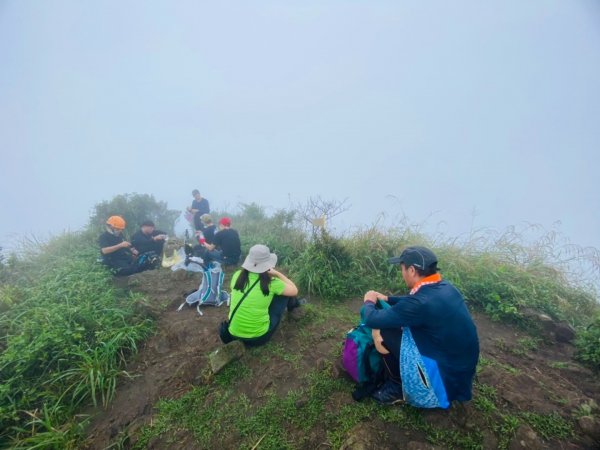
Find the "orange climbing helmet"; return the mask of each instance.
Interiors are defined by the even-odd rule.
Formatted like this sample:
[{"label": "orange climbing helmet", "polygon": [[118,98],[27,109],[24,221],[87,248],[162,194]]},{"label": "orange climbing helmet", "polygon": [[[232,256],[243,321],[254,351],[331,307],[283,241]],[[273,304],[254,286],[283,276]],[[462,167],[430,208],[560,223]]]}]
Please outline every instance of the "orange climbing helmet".
[{"label": "orange climbing helmet", "polygon": [[105,224],[109,225],[114,228],[120,230],[124,230],[126,226],[126,221],[120,216],[110,216]]}]

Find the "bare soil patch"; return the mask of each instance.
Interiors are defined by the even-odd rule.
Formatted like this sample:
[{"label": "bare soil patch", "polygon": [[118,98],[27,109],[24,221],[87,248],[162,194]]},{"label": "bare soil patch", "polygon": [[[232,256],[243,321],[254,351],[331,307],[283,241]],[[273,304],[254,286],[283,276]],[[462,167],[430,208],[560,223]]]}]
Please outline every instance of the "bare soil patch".
[{"label": "bare soil patch", "polygon": [[[108,410],[89,410],[93,417],[89,430],[87,449],[106,449],[122,431],[132,436],[144,425],[152,422],[155,402],[163,398],[177,398],[196,386],[212,382],[206,355],[221,344],[217,334],[218,324],[226,317],[227,307],[203,308],[204,315],[200,317],[192,307],[176,312],[183,299],[183,294],[198,287],[199,275],[162,269],[129,277],[128,286],[150,299],[152,312],[157,318],[156,334],[143,345],[126,369],[132,378],[123,380],[118,387],[116,395]],[[480,313],[474,313],[481,344],[482,367],[477,378],[477,386],[491,386],[497,394],[497,401],[506,411],[551,414],[555,413],[575,424],[575,436],[567,441],[534,439],[529,445],[535,447],[537,442],[545,448],[600,449],[600,440],[579,427],[575,416],[583,404],[600,403],[600,383],[593,373],[573,361],[574,347],[547,339],[535,340],[524,331],[492,321]],[[310,327],[311,339],[309,347],[303,334],[306,330],[290,319],[282,325],[273,340],[272,352],[280,357],[270,357],[252,351],[247,352],[242,362],[259,376],[239,382],[236,386],[238,395],[246,395],[251,402],[262,402],[267,391],[282,395],[303,385],[300,375],[316,368],[331,367],[340,353],[342,336],[355,323],[344,320],[354,312],[357,319],[361,300],[352,300],[338,306],[341,315]],[[432,448],[422,432],[391,426],[377,419],[362,421],[360,426],[350,430],[342,448]],[[499,444],[495,434],[484,417],[471,403],[448,411],[423,411],[423,418],[434,427],[482,432],[484,448],[496,448]],[[167,440],[155,439],[148,444],[148,448],[200,448],[188,430],[182,430]],[[303,448],[327,448],[327,430],[317,427],[307,436],[302,436]],[[335,393],[329,400],[327,408],[338,410],[354,403],[351,397]],[[222,436],[220,448],[238,448],[238,435]],[[511,448],[516,448],[530,436],[527,429],[519,429]],[[316,300],[312,300],[317,308],[321,304]],[[290,428],[291,435],[299,432]]]}]

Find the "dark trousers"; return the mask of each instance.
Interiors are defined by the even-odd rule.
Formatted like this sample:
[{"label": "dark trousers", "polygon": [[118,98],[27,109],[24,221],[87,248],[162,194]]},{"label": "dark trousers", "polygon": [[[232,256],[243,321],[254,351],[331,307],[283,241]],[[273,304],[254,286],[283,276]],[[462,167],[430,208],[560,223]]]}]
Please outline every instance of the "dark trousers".
[{"label": "dark trousers", "polygon": [[288,306],[292,306],[298,300],[294,297],[288,297],[280,295],[275,295],[269,307],[269,327],[266,333],[260,337],[252,338],[235,338],[242,341],[246,346],[260,346],[267,343],[275,332],[280,323],[283,316]]},{"label": "dark trousers", "polygon": [[402,329],[399,328],[380,329],[383,340],[383,345],[390,353],[387,355],[383,355],[384,364],[391,379],[400,383],[399,359],[402,336]]},{"label": "dark trousers", "polygon": [[195,230],[199,231],[203,231],[204,227],[204,223],[201,220],[202,213],[195,213],[193,220],[194,220],[194,226]]},{"label": "dark trousers", "polygon": [[116,276],[126,276],[138,273],[144,270],[141,266],[135,262],[130,264],[124,265],[111,265],[109,266],[115,275]]}]

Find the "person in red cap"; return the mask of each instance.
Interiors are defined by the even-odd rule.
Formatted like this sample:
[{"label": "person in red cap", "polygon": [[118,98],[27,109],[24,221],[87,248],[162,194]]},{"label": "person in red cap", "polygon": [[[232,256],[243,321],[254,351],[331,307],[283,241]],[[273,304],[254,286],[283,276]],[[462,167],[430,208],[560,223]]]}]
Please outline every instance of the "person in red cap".
[{"label": "person in red cap", "polygon": [[228,217],[222,217],[219,222],[219,231],[214,235],[213,244],[205,243],[204,246],[207,251],[204,257],[204,259],[208,261],[213,260],[221,263],[224,265],[231,265],[233,266],[238,264],[241,256],[241,244],[238,232],[235,229],[231,228],[231,219]]}]

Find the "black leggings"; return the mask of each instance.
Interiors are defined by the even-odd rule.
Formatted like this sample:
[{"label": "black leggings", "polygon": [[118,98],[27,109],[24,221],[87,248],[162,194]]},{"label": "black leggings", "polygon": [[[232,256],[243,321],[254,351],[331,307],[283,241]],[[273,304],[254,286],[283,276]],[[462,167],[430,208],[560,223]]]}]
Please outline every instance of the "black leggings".
[{"label": "black leggings", "polygon": [[267,343],[275,332],[288,306],[292,306],[298,300],[294,297],[288,297],[280,295],[275,295],[269,307],[269,327],[266,333],[261,336],[253,338],[243,338],[233,337],[243,342],[248,346],[260,346]]}]

